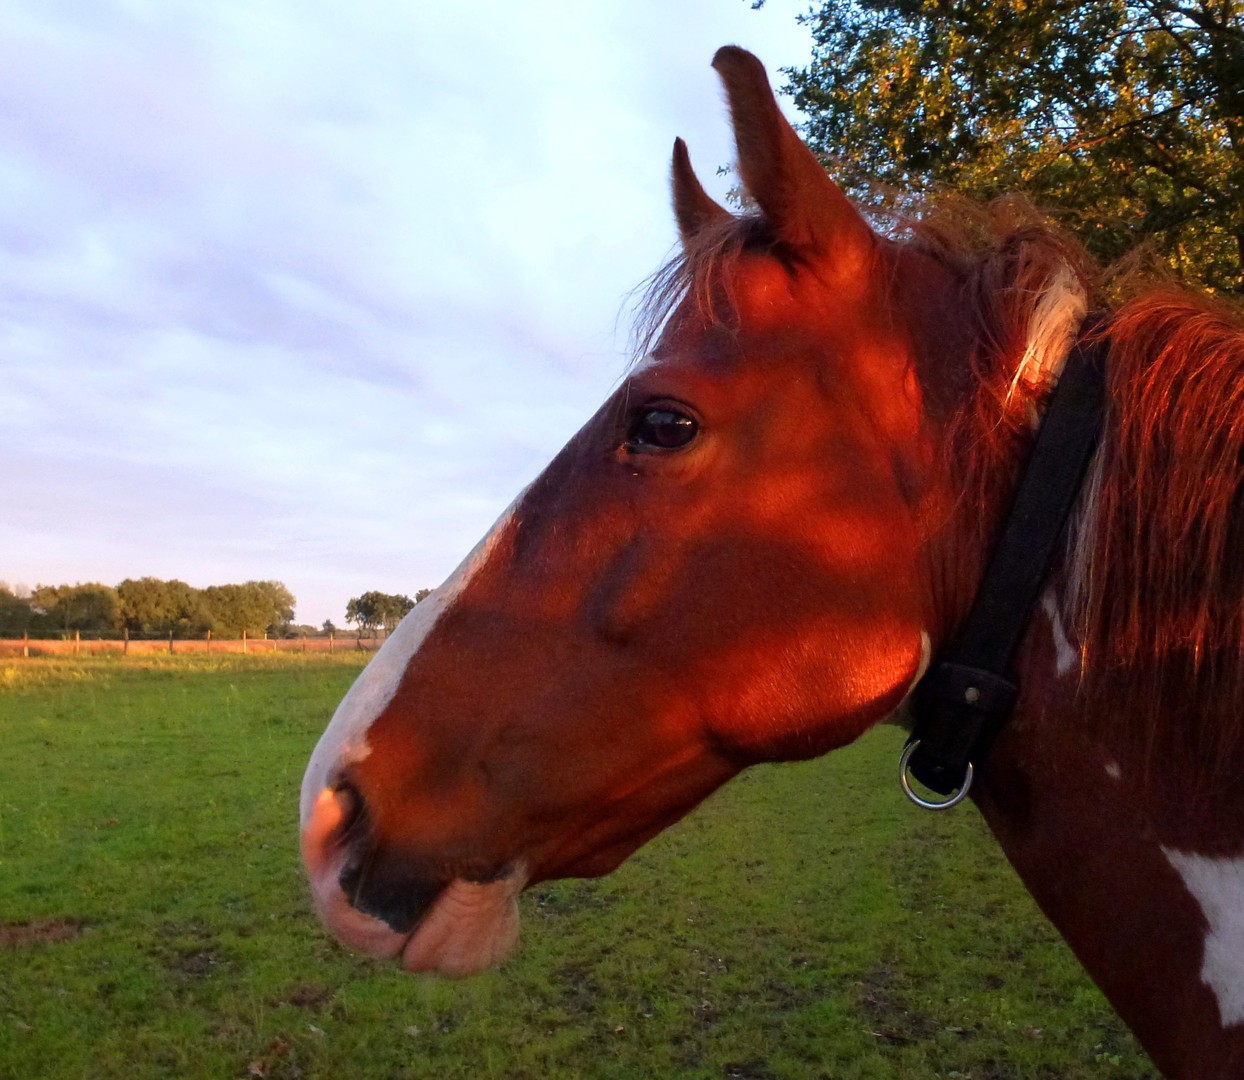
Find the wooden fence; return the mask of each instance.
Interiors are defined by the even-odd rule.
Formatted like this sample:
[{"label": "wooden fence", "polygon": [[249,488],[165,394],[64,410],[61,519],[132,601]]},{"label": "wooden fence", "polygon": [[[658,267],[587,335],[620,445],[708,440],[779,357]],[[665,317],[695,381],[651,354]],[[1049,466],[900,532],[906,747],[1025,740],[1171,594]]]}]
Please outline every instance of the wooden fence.
[{"label": "wooden fence", "polygon": [[98,655],[108,653],[139,655],[219,652],[264,654],[317,652],[326,653],[354,650],[375,651],[383,642],[383,638],[366,638],[326,636],[321,637],[216,639],[90,639],[0,639],[0,658],[44,656]]}]

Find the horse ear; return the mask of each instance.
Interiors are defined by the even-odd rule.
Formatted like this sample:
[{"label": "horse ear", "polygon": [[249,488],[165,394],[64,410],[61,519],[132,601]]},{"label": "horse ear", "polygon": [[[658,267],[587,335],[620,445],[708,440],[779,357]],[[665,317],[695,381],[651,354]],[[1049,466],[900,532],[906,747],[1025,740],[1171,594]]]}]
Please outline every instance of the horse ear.
[{"label": "horse ear", "polygon": [[723,80],[729,102],[739,156],[738,166],[744,185],[774,227],[780,239],[797,250],[821,253],[830,257],[834,266],[847,273],[857,269],[873,253],[876,235],[782,115],[762,63],[752,54],[736,46],[726,46],[717,51],[712,64]]},{"label": "horse ear", "polygon": [[674,144],[671,175],[674,210],[681,238],[685,246],[694,236],[710,225],[734,217],[730,212],[721,206],[707,194],[693,170],[685,142],[679,137]]}]

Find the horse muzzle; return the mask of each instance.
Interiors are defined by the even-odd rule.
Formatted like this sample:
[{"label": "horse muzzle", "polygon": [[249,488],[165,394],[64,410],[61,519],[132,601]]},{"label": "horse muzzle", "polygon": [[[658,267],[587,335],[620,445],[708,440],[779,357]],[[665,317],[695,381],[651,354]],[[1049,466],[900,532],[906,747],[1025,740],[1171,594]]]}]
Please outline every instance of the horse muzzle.
[{"label": "horse muzzle", "polygon": [[328,929],[346,946],[382,959],[399,959],[405,969],[460,977],[495,967],[511,952],[518,939],[519,921],[517,898],[527,881],[526,865],[518,862],[484,881],[440,874],[415,862],[379,852],[368,835],[365,808],[354,789],[344,785],[322,789],[309,807],[302,826],[301,847],[317,910]]}]

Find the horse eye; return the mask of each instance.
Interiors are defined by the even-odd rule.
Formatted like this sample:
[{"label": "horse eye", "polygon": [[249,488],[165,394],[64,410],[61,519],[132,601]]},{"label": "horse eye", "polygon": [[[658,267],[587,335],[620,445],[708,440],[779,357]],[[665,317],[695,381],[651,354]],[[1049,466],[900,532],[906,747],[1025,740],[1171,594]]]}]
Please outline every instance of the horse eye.
[{"label": "horse eye", "polygon": [[693,417],[668,407],[659,407],[645,410],[637,415],[631,425],[626,442],[628,448],[634,450],[676,450],[687,446],[697,435],[699,428],[698,422]]}]

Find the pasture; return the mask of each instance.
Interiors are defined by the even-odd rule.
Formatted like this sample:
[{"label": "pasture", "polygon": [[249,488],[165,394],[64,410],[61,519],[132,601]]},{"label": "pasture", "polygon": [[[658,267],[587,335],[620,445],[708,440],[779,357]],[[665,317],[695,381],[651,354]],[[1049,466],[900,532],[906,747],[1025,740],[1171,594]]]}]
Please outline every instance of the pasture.
[{"label": "pasture", "polygon": [[1151,1067],[1019,884],[973,809],[938,816],[922,813],[903,800],[894,778],[901,733],[886,728],[819,762],[753,769],[606,879],[539,884],[523,897],[523,945],[503,971],[452,984],[405,975],[345,953],[327,938],[311,914],[296,850],[297,791],[309,750],[366,656],[336,655],[43,658],[0,663],[0,1076],[62,1078],[431,1077],[559,1078],[966,1078],[992,1080],[1153,1077]]}]

